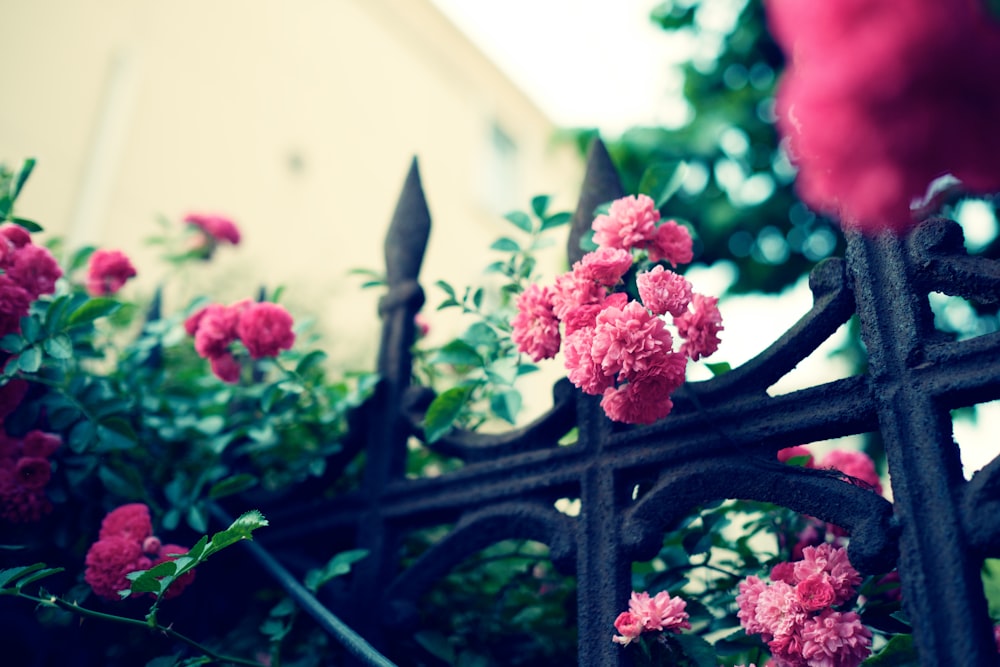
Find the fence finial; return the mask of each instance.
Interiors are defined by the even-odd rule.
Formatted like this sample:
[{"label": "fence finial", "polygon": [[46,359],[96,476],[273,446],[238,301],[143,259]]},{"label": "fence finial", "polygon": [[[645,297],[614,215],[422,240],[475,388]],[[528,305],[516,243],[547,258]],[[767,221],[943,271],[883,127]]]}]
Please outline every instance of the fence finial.
[{"label": "fence finial", "polygon": [[625,194],[617,172],[604,143],[599,137],[594,139],[588,151],[586,170],[577,207],[572,219],[567,251],[570,264],[583,257],[584,252],[580,246],[581,239],[590,231],[596,207],[601,204],[621,197]]}]

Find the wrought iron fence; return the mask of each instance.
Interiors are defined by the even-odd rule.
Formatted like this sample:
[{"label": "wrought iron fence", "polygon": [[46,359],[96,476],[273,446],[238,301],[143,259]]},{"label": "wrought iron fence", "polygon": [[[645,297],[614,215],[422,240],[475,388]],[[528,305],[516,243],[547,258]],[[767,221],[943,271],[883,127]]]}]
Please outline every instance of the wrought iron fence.
[{"label": "wrought iron fence", "polygon": [[[864,573],[886,572],[898,563],[905,614],[911,621],[922,666],[998,664],[980,573],[983,558],[1000,555],[1000,461],[995,461],[966,482],[952,431],[952,409],[1000,398],[1000,332],[958,342],[935,330],[927,293],[940,292],[986,303],[1000,297],[1000,265],[965,253],[960,226],[948,220],[929,221],[905,237],[848,235],[846,257],[820,262],[809,277],[814,306],[758,357],[712,380],[687,383],[676,395],[671,416],[646,427],[621,427],[607,420],[595,398],[581,394],[564,380],[554,386],[552,408],[531,424],[498,436],[458,431],[427,447],[465,462],[460,469],[434,478],[410,479],[404,473],[409,439],[420,436],[421,410],[430,402],[426,391],[411,385],[414,318],[425,298],[417,279],[431,224],[415,162],[408,175],[385,244],[388,292],[379,304],[383,325],[378,365],[382,380],[373,397],[355,417],[354,437],[330,468],[332,474],[363,451],[364,473],[360,490],[328,499],[314,497],[267,509],[273,527],[267,539],[291,563],[305,546],[348,544],[371,552],[358,566],[339,611],[354,630],[345,627],[306,592],[297,590],[308,611],[363,664],[392,664],[370,647],[385,650],[390,636],[412,631],[421,595],[464,559],[501,540],[518,537],[548,544],[554,566],[576,576],[579,665],[624,665],[626,653],[610,641],[613,621],[627,603],[632,563],[654,557],[667,531],[697,506],[727,498],[766,501],[834,523],[850,531],[850,561]],[[894,502],[821,472],[779,464],[774,453],[789,446],[873,431],[882,434]],[[868,360],[865,373],[773,397],[766,391],[856,314]],[[577,260],[596,205],[624,195],[603,144],[593,145],[568,244],[569,259]],[[449,534],[400,572],[400,544],[411,530],[450,524]],[[257,549],[257,558],[289,588],[295,581],[266,549]],[[554,508],[555,500],[577,497],[583,509],[572,518]],[[576,426],[576,443],[560,447],[559,439]],[[640,480],[644,491],[632,497]]]}]

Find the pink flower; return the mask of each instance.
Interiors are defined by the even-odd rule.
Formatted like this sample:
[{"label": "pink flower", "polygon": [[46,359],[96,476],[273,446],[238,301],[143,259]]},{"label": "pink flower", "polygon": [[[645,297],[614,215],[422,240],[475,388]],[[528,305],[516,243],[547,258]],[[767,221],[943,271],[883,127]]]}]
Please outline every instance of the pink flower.
[{"label": "pink flower", "polygon": [[216,242],[226,242],[235,245],[239,244],[241,237],[240,230],[232,220],[221,215],[197,213],[189,213],[184,219],[184,221],[202,230]]},{"label": "pink flower", "polygon": [[55,290],[56,281],[62,276],[62,270],[48,249],[33,244],[29,244],[22,247],[15,252],[10,266],[6,269],[7,275],[30,294],[33,300],[44,294],[52,294]]},{"label": "pink flower", "polygon": [[774,637],[792,635],[805,620],[807,615],[799,602],[795,589],[790,585],[781,581],[773,582],[760,593],[757,602],[755,617],[757,625],[763,628],[762,635]]},{"label": "pink flower", "polygon": [[669,313],[674,316],[678,316],[686,312],[692,298],[692,288],[690,282],[682,276],[658,265],[646,272],[641,273],[636,276],[636,283],[643,305],[657,315]]},{"label": "pink flower", "polygon": [[720,343],[719,332],[723,330],[721,315],[717,307],[718,297],[708,297],[695,293],[692,298],[691,305],[693,309],[674,318],[674,323],[677,327],[679,336],[685,340],[681,347],[680,351],[695,361],[703,357],[709,356],[716,351]]},{"label": "pink flower", "polygon": [[607,289],[586,275],[584,271],[580,269],[571,271],[558,276],[555,281],[554,292],[552,297],[553,311],[560,320],[565,319],[571,311],[581,306],[596,304],[603,302],[607,294]]},{"label": "pink flower", "polygon": [[214,375],[224,382],[231,384],[235,384],[239,382],[242,371],[242,366],[232,353],[226,351],[226,353],[210,358],[210,367]]},{"label": "pink flower", "polygon": [[638,302],[631,301],[622,309],[611,307],[603,309],[597,316],[591,355],[599,365],[606,376],[619,375],[622,380],[654,370],[672,350],[672,336],[660,319],[652,315]]},{"label": "pink flower", "polygon": [[532,283],[518,297],[517,302],[518,314],[513,318],[511,338],[521,352],[527,353],[534,362],[554,357],[558,351],[561,343],[559,328],[559,321],[553,310],[553,300],[554,290],[548,286],[543,287]]},{"label": "pink flower", "polygon": [[248,305],[240,314],[236,328],[237,334],[246,347],[253,359],[277,356],[280,351],[291,349],[296,336],[292,330],[293,319],[283,306],[267,302],[259,302]]},{"label": "pink flower", "polygon": [[668,382],[661,376],[648,376],[641,379],[631,381],[618,387],[607,388],[603,394],[601,406],[610,420],[632,424],[651,424],[665,417],[671,412],[673,405],[670,394],[678,385]]},{"label": "pink flower", "polygon": [[648,245],[649,259],[654,262],[667,261],[674,267],[691,262],[693,258],[693,243],[690,233],[686,228],[672,220],[668,220],[657,227],[655,236]]},{"label": "pink flower", "polygon": [[610,293],[602,302],[578,306],[569,311],[562,319],[565,329],[565,335],[569,336],[577,330],[583,328],[593,328],[596,323],[597,315],[606,308],[614,307],[622,310],[629,301],[628,294],[621,292]]},{"label": "pink flower", "polygon": [[825,574],[835,593],[834,606],[839,605],[852,598],[861,580],[861,576],[852,566],[848,558],[846,549],[825,543],[814,547],[804,547],[803,552],[803,559],[795,564],[795,576],[798,581],[803,581],[814,576],[821,576]]},{"label": "pink flower", "polygon": [[817,210],[840,215],[842,225],[873,233],[883,229],[902,231],[912,225],[911,201],[922,198],[933,179],[950,172],[970,191],[985,193],[1000,190],[1000,137],[993,129],[1000,112],[1000,70],[993,65],[1000,61],[1000,26],[980,2],[939,3],[934,0],[840,0],[832,3],[807,0],[771,0],[767,5],[770,28],[790,62],[777,93],[778,128],[789,140],[790,152],[799,169],[797,186],[802,199]]},{"label": "pink flower", "polygon": [[90,258],[87,286],[87,290],[91,295],[98,296],[113,294],[119,291],[127,280],[137,275],[136,270],[127,256],[118,250],[96,250]]},{"label": "pink flower", "polygon": [[111,536],[100,539],[92,544],[86,555],[84,579],[98,596],[115,601],[120,600],[119,591],[130,589],[130,583],[126,576],[130,572],[149,568],[152,562],[143,553],[139,542],[124,536]]},{"label": "pink flower", "polygon": [[782,581],[794,586],[797,582],[794,573],[794,563],[782,561],[773,566],[770,572],[770,579],[773,581]]},{"label": "pink flower", "polygon": [[152,525],[148,506],[141,503],[132,503],[118,507],[107,514],[102,521],[98,539],[104,539],[114,537],[122,537],[140,543],[152,534]]},{"label": "pink flower", "polygon": [[856,612],[839,612],[828,609],[816,617],[804,623],[801,631],[802,643],[801,655],[806,659],[808,667],[857,667],[870,655],[871,633],[862,623]]},{"label": "pink flower", "polygon": [[831,606],[835,598],[835,593],[828,576],[824,575],[813,575],[795,585],[795,592],[800,605],[807,611],[816,611]]},{"label": "pink flower", "polygon": [[756,620],[756,612],[760,595],[767,589],[768,584],[755,576],[749,576],[738,585],[739,592],[736,598],[738,607],[737,616],[747,634],[760,634],[765,632],[765,627]]},{"label": "pink flower", "polygon": [[629,604],[629,610],[635,618],[641,622],[643,631],[657,631],[668,630],[678,634],[681,629],[690,629],[685,601],[678,597],[671,597],[667,591],[661,591],[651,598],[647,592],[638,593],[633,591]]},{"label": "pink flower", "polygon": [[625,646],[639,637],[643,630],[642,620],[630,612],[626,611],[619,614],[614,623],[615,628],[621,634],[618,636],[614,636],[611,641]]},{"label": "pink flower", "polygon": [[586,327],[577,330],[567,336],[564,342],[564,350],[565,366],[568,371],[568,379],[577,387],[589,394],[596,395],[603,393],[606,389],[614,385],[614,378],[603,371],[600,365],[594,358],[592,354],[595,331],[594,327]]},{"label": "pink flower", "polygon": [[655,223],[661,218],[653,200],[647,196],[641,194],[637,196],[626,196],[611,203],[608,215],[598,215],[592,225],[595,233],[593,239],[598,246],[629,250],[654,239],[656,235]]},{"label": "pink flower", "polygon": [[828,452],[817,467],[828,469],[834,469],[860,481],[863,485],[867,485],[881,495],[882,489],[879,478],[873,460],[864,452],[852,450],[840,449]]},{"label": "pink flower", "polygon": [[55,434],[47,433],[37,430],[32,430],[25,435],[23,443],[23,456],[47,458],[53,454],[59,447],[62,443],[60,436]]},{"label": "pink flower", "polygon": [[631,267],[634,262],[631,253],[624,249],[609,247],[600,247],[595,251],[587,253],[573,267],[574,271],[580,276],[594,281],[603,286],[612,287],[617,284]]}]

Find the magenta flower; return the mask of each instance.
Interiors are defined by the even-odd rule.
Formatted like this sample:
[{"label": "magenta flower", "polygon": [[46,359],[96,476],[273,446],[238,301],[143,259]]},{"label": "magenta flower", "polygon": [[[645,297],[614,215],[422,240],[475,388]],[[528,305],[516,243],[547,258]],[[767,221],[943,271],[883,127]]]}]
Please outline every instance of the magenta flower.
[{"label": "magenta flower", "polygon": [[24,435],[23,446],[23,455],[29,457],[35,457],[48,458],[61,446],[62,442],[60,435],[51,433],[47,433],[37,430],[33,430]]},{"label": "magenta flower", "polygon": [[850,563],[846,549],[826,543],[813,547],[804,547],[803,552],[803,559],[795,563],[795,578],[800,582],[815,576],[826,576],[835,592],[834,605],[842,604],[854,596],[857,587],[861,582],[861,576]]},{"label": "magenta flower", "polygon": [[0,228],[0,235],[5,239],[15,248],[21,248],[32,243],[30,234],[25,228],[15,224],[3,224]]},{"label": "magenta flower", "polygon": [[814,459],[810,451],[805,446],[799,445],[783,448],[777,452],[777,457],[783,464],[793,458],[800,458],[805,457],[807,460],[804,467],[809,468],[814,468]]},{"label": "magenta flower", "polygon": [[282,350],[290,350],[296,337],[292,330],[293,318],[281,305],[267,302],[252,303],[240,312],[235,331],[246,347],[253,359],[276,356]]},{"label": "magenta flower", "polygon": [[87,285],[87,290],[91,295],[98,296],[109,295],[118,292],[129,279],[137,275],[136,270],[127,256],[118,250],[96,250],[90,258]]},{"label": "magenta flower", "polygon": [[231,384],[235,384],[239,382],[242,371],[242,366],[232,353],[226,351],[226,353],[216,356],[210,358],[210,367],[214,375],[224,382]]},{"label": "magenta flower", "polygon": [[15,251],[8,266],[4,267],[10,278],[27,291],[33,300],[44,294],[52,294],[55,290],[56,281],[62,276],[62,270],[48,249],[34,244],[27,244]]},{"label": "magenta flower", "polygon": [[240,315],[239,310],[231,306],[226,306],[219,304],[210,304],[200,313],[188,319],[193,320],[196,327],[194,337],[195,349],[200,356],[210,359],[227,354],[231,345],[238,337],[236,330]]},{"label": "magenta flower", "polygon": [[17,460],[15,467],[15,476],[19,484],[26,489],[33,490],[38,490],[44,488],[50,480],[51,476],[51,464],[46,458],[34,457],[29,457],[25,456]]},{"label": "magenta flower", "polygon": [[949,172],[962,181],[965,190],[983,193],[1000,190],[1000,135],[993,131],[1000,109],[1000,25],[981,2],[965,0],[950,4],[931,0],[840,0],[831,3],[808,0],[774,0],[767,5],[770,28],[789,61],[777,95],[778,127],[789,141],[792,157],[799,169],[797,187],[802,199],[813,208],[840,216],[842,225],[873,233],[885,229],[901,231],[912,225],[911,201],[922,199],[932,180]]},{"label": "magenta flower", "polygon": [[611,204],[607,215],[597,215],[592,226],[595,233],[593,239],[598,246],[630,250],[653,240],[656,235],[656,223],[660,217],[654,202],[650,197],[641,194],[637,196],[629,196],[618,199]]},{"label": "magenta flower", "polygon": [[561,341],[559,329],[559,321],[553,310],[553,300],[554,290],[548,286],[543,287],[532,283],[517,298],[518,314],[513,318],[511,338],[521,352],[527,353],[534,362],[555,356],[559,349]]},{"label": "magenta flower", "polygon": [[682,276],[657,265],[647,272],[641,273],[636,277],[637,288],[643,304],[656,315],[670,314],[674,316],[679,316],[686,312],[692,299],[692,288],[690,282]]},{"label": "magenta flower", "polygon": [[682,345],[680,351],[695,361],[703,357],[709,356],[716,351],[720,343],[719,332],[723,330],[722,319],[717,306],[718,297],[708,297],[695,293],[692,297],[691,305],[693,309],[674,318],[674,322],[677,327],[679,336],[685,341]]},{"label": "magenta flower", "polygon": [[85,582],[90,585],[95,594],[108,600],[115,601],[120,600],[119,591],[126,590],[131,586],[126,574],[134,571],[148,569],[151,565],[151,560],[143,554],[140,543],[125,536],[112,536],[95,541],[88,550],[85,559],[86,568],[84,575]]},{"label": "magenta flower", "polygon": [[774,637],[792,634],[806,620],[806,611],[800,604],[795,588],[783,581],[775,581],[765,588],[758,597],[755,615],[755,619],[758,625],[763,628],[761,635]]},{"label": "magenta flower", "polygon": [[602,303],[607,295],[607,289],[587,275],[585,270],[579,268],[558,276],[555,281],[554,293],[552,297],[553,311],[560,320],[565,319],[570,312],[582,306]]},{"label": "magenta flower", "polygon": [[10,333],[20,332],[20,319],[28,315],[33,298],[23,287],[18,284],[7,274],[0,274],[0,336]]},{"label": "magenta flower", "polygon": [[661,591],[652,597],[646,592],[632,592],[629,603],[629,611],[641,621],[644,631],[659,631],[666,630],[678,633],[683,629],[691,629],[686,610],[686,602],[678,597],[671,597],[667,591]]},{"label": "magenta flower", "polygon": [[107,514],[102,521],[98,539],[104,539],[112,537],[122,537],[140,543],[152,535],[153,530],[148,506],[141,503],[132,503],[118,507]]},{"label": "magenta flower", "polygon": [[565,366],[568,371],[568,380],[586,393],[593,395],[601,394],[608,388],[614,386],[614,378],[604,372],[600,365],[594,358],[592,354],[595,331],[594,327],[585,327],[575,331],[565,339],[563,348],[565,360]]},{"label": "magenta flower", "polygon": [[[619,386],[606,389],[603,394],[601,405],[608,417],[614,421],[635,424],[652,424],[666,416],[671,412],[673,405],[670,395],[679,386],[680,382],[674,382],[666,375],[646,375]],[[687,361],[680,355],[674,355],[683,361]]]},{"label": "magenta flower", "polygon": [[[134,571],[147,569],[187,552],[187,548],[173,544],[164,545],[152,532],[149,510],[145,504],[131,503],[120,507],[108,513],[102,522],[98,540],[91,545],[85,557],[86,568],[84,578],[98,596],[114,601],[122,599],[118,592],[130,589],[130,583],[126,575]],[[164,600],[175,597],[195,578],[192,570],[176,580],[164,596]]]},{"label": "magenta flower", "polygon": [[184,219],[184,221],[200,229],[215,242],[225,242],[235,245],[239,244],[241,237],[240,230],[232,220],[224,216],[214,214],[198,213],[189,213]]}]

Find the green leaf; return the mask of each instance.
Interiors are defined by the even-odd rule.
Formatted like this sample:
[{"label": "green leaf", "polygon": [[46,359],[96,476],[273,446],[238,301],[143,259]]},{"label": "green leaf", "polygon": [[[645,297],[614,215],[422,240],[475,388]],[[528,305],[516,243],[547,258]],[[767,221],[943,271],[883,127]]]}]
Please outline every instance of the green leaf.
[{"label": "green leaf", "polygon": [[295,373],[299,375],[304,375],[311,370],[321,365],[326,360],[328,355],[323,350],[313,350],[303,357],[298,363],[295,369]]},{"label": "green leaf", "polygon": [[732,368],[729,362],[720,362],[716,363],[706,363],[705,365],[714,376],[719,376],[732,370]]},{"label": "green leaf", "polygon": [[861,667],[910,667],[919,665],[919,660],[913,642],[913,637],[909,634],[898,634],[893,636],[882,650],[861,663]]},{"label": "green leaf", "polygon": [[695,634],[680,634],[673,637],[685,654],[691,661],[695,667],[717,667],[718,661],[713,646],[700,636]]},{"label": "green leaf", "polygon": [[324,567],[311,570],[306,574],[304,585],[314,594],[324,585],[334,578],[349,573],[353,564],[367,556],[369,551],[362,549],[355,549],[336,554]]},{"label": "green leaf", "polygon": [[252,532],[262,527],[267,526],[268,522],[258,510],[251,510],[238,517],[228,528],[213,535],[205,553],[205,557],[244,539],[252,539]]},{"label": "green leaf", "polygon": [[450,431],[455,420],[465,406],[471,394],[470,387],[454,387],[438,395],[429,406],[424,421],[424,433],[427,441],[433,443]]},{"label": "green leaf", "polygon": [[673,161],[650,165],[641,177],[638,189],[640,193],[646,194],[654,200],[656,208],[661,208],[678,190],[687,176],[688,168],[684,161]]},{"label": "green leaf", "polygon": [[27,343],[20,335],[14,334],[8,334],[0,338],[0,350],[12,353],[17,353],[21,351]]},{"label": "green leaf", "polygon": [[453,299],[455,299],[456,295],[454,288],[448,283],[442,280],[438,280],[435,284],[437,286],[441,289]]},{"label": "green leaf", "polygon": [[475,349],[470,345],[464,341],[455,339],[448,343],[437,351],[432,358],[432,363],[441,364],[449,364],[461,366],[482,366],[483,360]]},{"label": "green leaf", "polygon": [[68,315],[67,322],[68,326],[74,326],[91,322],[101,317],[109,315],[116,311],[121,307],[121,303],[114,299],[100,297],[96,297],[88,300]]},{"label": "green leaf", "polygon": [[0,570],[0,588],[4,588],[9,584],[15,581],[19,578],[27,575],[33,572],[41,570],[46,567],[45,563],[39,562],[34,564],[26,566],[21,566],[8,569]]},{"label": "green leaf", "polygon": [[491,409],[497,416],[511,424],[515,424],[517,415],[521,407],[522,399],[520,392],[514,389],[510,389],[493,395],[490,400]]},{"label": "green leaf", "polygon": [[531,233],[533,229],[533,223],[528,215],[520,211],[512,211],[503,217],[524,232]]},{"label": "green leaf", "polygon": [[105,424],[114,421],[116,425],[120,424],[129,425],[119,418],[113,418],[97,425],[96,432],[98,443],[95,449],[99,452],[120,451],[128,450],[135,446],[137,438],[133,432],[130,437]]},{"label": "green leaf", "polygon": [[434,656],[442,660],[447,664],[455,664],[455,654],[454,649],[449,640],[444,634],[431,630],[418,632],[414,635],[414,639],[426,650]]},{"label": "green leaf", "polygon": [[25,183],[30,176],[36,164],[36,158],[29,158],[24,161],[16,176],[12,187],[11,194],[12,199],[16,199],[19,195]]},{"label": "green leaf", "polygon": [[514,240],[508,237],[501,237],[495,241],[490,245],[490,249],[505,252],[517,252],[521,250],[520,245]]},{"label": "green leaf", "polygon": [[41,366],[42,358],[42,354],[38,347],[32,346],[23,350],[16,358],[16,362],[17,368],[26,373],[34,373],[38,371]]},{"label": "green leaf", "polygon": [[531,207],[533,211],[540,219],[544,219],[546,211],[550,201],[550,197],[547,195],[538,195],[531,199]]},{"label": "green leaf", "polygon": [[50,356],[56,359],[63,360],[73,357],[73,346],[72,341],[68,335],[61,334],[44,340],[43,347],[44,351]]},{"label": "green leaf", "polygon": [[185,518],[189,526],[194,530],[198,532],[204,532],[207,528],[207,519],[203,510],[199,505],[193,505],[188,508]]},{"label": "green leaf", "polygon": [[203,535],[188,552],[187,555],[197,561],[200,561],[208,545],[209,539],[207,535]]},{"label": "green leaf", "polygon": [[570,222],[572,218],[572,214],[569,212],[561,212],[552,215],[544,219],[540,230],[543,231],[560,226],[564,225]]},{"label": "green leaf", "polygon": [[20,217],[11,217],[10,221],[22,227],[30,232],[35,233],[43,231],[43,227],[38,223],[28,219]]},{"label": "green leaf", "polygon": [[214,484],[209,491],[209,498],[216,499],[242,492],[256,485],[258,481],[257,477],[247,473],[243,473],[226,478]]},{"label": "green leaf", "polygon": [[15,585],[16,589],[20,591],[25,586],[42,579],[64,571],[64,568],[58,567],[56,568],[47,568],[33,572],[27,576],[22,577],[17,580]]}]

